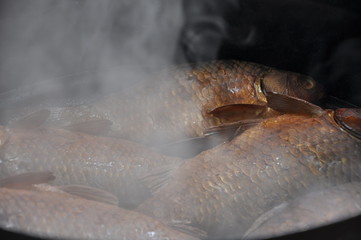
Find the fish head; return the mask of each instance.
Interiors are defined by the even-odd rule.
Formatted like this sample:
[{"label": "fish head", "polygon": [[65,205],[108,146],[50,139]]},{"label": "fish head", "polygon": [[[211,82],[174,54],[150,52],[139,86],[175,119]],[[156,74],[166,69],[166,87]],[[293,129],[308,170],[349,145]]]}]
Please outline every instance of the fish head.
[{"label": "fish head", "polygon": [[275,70],[272,69],[264,75],[261,81],[261,88],[265,96],[267,92],[272,92],[302,99],[311,102],[317,102],[324,95],[324,91],[322,86],[318,83],[311,77],[304,75],[287,71]]},{"label": "fish head", "polygon": [[361,139],[361,108],[340,108],[334,111],[334,118],[337,124],[343,129],[355,137],[359,139]]}]

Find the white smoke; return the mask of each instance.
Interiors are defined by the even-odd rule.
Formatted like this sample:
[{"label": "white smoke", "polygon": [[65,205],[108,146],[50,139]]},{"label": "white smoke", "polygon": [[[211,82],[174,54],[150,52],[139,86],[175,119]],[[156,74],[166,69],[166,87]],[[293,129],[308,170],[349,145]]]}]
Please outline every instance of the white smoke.
[{"label": "white smoke", "polygon": [[182,61],[182,54],[177,50],[179,38],[184,22],[183,5],[182,1],[155,0],[119,1],[70,0],[66,1],[50,0],[35,0],[33,1],[4,1],[1,6],[3,10],[0,32],[1,36],[0,88],[2,103],[2,108],[11,108],[13,103],[18,104],[22,102],[26,105],[37,105],[51,102],[56,105],[63,104],[65,98],[70,98],[70,103],[74,103],[73,98],[84,98],[110,90],[129,86],[140,79],[145,79],[149,72],[158,70]]}]

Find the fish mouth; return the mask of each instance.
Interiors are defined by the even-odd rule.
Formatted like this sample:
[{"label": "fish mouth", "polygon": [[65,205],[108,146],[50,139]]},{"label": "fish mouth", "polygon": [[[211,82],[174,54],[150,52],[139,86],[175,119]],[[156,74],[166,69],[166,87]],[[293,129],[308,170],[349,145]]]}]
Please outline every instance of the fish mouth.
[{"label": "fish mouth", "polygon": [[334,119],[339,126],[347,132],[353,136],[361,140],[361,108],[341,108],[334,111]]}]

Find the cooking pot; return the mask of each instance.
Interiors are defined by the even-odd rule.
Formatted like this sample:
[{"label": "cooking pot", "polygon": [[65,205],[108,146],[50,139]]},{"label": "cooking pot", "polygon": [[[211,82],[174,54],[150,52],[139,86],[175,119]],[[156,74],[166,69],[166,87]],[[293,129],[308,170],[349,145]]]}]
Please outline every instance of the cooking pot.
[{"label": "cooking pot", "polygon": [[[12,0],[5,0],[0,2],[0,48],[1,52],[0,69],[0,123],[5,124],[26,109],[35,106],[65,106],[83,103],[94,99],[116,88],[123,89],[146,77],[149,72],[153,72],[170,65],[219,59],[235,59],[255,62],[266,65],[309,75],[323,84],[329,97],[325,103],[325,107],[336,107],[361,106],[361,6],[357,0],[275,0],[271,1],[261,0],[193,1],[189,0],[177,1],[102,1],[98,3],[88,0],[48,1],[34,0],[30,1]],[[361,215],[346,220],[300,233],[279,237],[274,239],[317,239],[321,238],[334,239],[361,239]],[[26,235],[1,230],[1,235],[21,239],[37,239]],[[141,15],[138,10],[142,13],[149,12],[149,16]]]}]

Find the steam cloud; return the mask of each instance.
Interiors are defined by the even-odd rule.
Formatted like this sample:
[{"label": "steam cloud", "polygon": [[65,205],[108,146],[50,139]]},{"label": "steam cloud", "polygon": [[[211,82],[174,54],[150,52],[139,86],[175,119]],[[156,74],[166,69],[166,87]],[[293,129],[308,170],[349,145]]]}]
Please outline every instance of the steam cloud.
[{"label": "steam cloud", "polygon": [[63,1],[52,0],[14,1],[6,0],[1,3],[2,12],[0,26],[0,49],[1,53],[0,68],[0,107],[2,112],[1,121],[5,123],[19,114],[14,109],[20,107],[22,113],[24,107],[44,105],[59,106],[70,104],[78,104],[99,94],[133,85],[135,81],[147,79],[147,74],[173,65],[190,61],[203,61],[215,59],[226,27],[222,19],[227,9],[237,6],[236,1],[226,1],[221,7],[214,1],[194,1],[142,0],[134,1],[130,0],[116,1],[73,0]]}]

